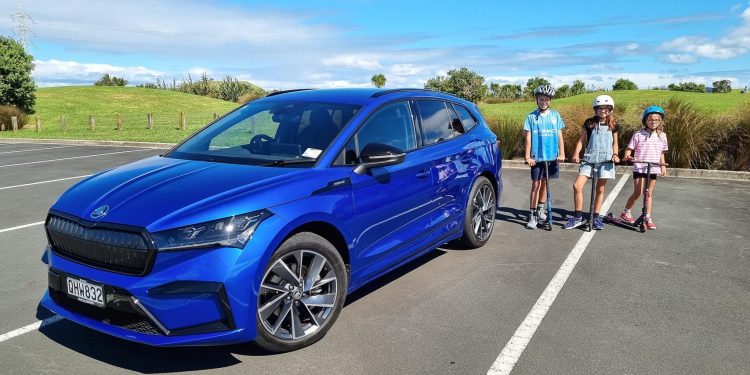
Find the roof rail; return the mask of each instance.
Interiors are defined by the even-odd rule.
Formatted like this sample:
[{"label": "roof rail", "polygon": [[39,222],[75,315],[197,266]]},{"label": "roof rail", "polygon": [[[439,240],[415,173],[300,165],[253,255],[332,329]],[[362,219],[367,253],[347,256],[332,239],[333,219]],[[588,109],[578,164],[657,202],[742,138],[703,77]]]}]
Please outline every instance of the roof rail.
[{"label": "roof rail", "polygon": [[273,92],[265,96],[268,97],[293,92],[301,91],[312,90],[308,88],[305,88],[301,89],[294,89],[278,91]]},{"label": "roof rail", "polygon": [[409,88],[398,88],[396,89],[391,89],[380,91],[377,92],[371,95],[371,98],[374,98],[389,94],[401,92],[417,91],[426,92],[439,92],[431,89]]}]

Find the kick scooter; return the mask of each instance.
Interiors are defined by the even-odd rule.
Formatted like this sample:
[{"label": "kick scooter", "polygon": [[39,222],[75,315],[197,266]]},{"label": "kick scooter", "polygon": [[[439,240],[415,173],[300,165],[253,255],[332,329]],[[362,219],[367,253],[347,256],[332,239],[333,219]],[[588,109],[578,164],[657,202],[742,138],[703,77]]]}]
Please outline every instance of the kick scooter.
[{"label": "kick scooter", "polygon": [[552,231],[552,214],[551,197],[550,186],[549,182],[548,161],[545,160],[544,163],[545,183],[546,187],[546,203],[547,219],[545,223],[538,223],[536,227],[542,228],[548,231]]},{"label": "kick scooter", "polygon": [[600,172],[600,168],[603,164],[612,163],[612,161],[604,162],[599,162],[593,163],[582,161],[581,164],[590,165],[592,168],[591,179],[592,177],[592,183],[590,197],[590,205],[588,218],[586,223],[582,228],[589,232],[592,230],[593,222],[593,218],[595,195],[595,191],[598,183]]},{"label": "kick scooter", "polygon": [[646,232],[646,216],[648,204],[650,197],[649,185],[650,187],[651,166],[668,166],[668,164],[645,162],[634,160],[631,161],[634,163],[642,163],[647,164],[646,178],[643,193],[643,202],[641,215],[632,223],[627,222],[615,216],[610,212],[605,218],[606,222],[628,227],[633,229],[638,230],[642,233]]}]

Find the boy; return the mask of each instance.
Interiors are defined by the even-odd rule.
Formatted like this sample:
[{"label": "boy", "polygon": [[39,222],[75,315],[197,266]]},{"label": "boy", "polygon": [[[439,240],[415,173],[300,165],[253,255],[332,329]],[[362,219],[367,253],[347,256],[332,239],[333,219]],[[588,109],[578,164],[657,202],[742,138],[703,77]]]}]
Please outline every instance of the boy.
[{"label": "boy", "polygon": [[544,161],[548,161],[549,171],[549,178],[559,178],[558,161],[562,162],[565,157],[562,130],[565,126],[561,117],[557,111],[550,109],[550,104],[555,92],[554,88],[549,85],[541,85],[534,90],[534,94],[538,108],[527,115],[523,128],[525,136],[525,161],[531,168],[531,174],[530,209],[528,222],[526,226],[529,229],[536,229],[538,222],[547,221],[545,209],[547,185],[543,179],[544,175]]}]

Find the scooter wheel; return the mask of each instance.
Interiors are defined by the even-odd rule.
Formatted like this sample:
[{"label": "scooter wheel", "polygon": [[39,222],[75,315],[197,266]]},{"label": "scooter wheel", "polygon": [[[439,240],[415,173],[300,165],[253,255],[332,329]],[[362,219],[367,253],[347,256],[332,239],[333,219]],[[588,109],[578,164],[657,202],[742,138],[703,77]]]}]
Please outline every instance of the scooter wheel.
[{"label": "scooter wheel", "polygon": [[646,231],[646,224],[644,223],[639,226],[639,230],[641,233],[645,233]]}]

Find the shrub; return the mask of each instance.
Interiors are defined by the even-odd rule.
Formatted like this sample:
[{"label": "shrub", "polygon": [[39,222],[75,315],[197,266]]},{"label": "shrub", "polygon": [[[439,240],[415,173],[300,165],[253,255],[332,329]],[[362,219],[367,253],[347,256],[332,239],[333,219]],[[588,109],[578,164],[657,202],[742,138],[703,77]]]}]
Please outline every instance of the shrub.
[{"label": "shrub", "polygon": [[[5,131],[12,131],[12,118],[13,116],[17,117],[18,125],[19,130],[26,122],[26,114],[21,110],[15,106],[0,105],[0,124],[3,124],[4,126]],[[2,130],[3,126],[0,125],[0,130]]]},{"label": "shrub", "polygon": [[470,70],[466,66],[459,69],[453,69],[447,72],[447,76],[439,76],[431,78],[425,83],[424,88],[449,93],[471,102],[477,103],[486,96],[487,88],[484,77],[475,72]]},{"label": "shrub", "polygon": [[721,80],[719,81],[714,81],[713,84],[713,92],[716,93],[729,93],[732,91],[731,82],[730,80]]},{"label": "shrub", "polygon": [[104,73],[101,78],[94,83],[94,86],[127,86],[128,81],[123,78],[118,77],[114,76],[110,76],[108,73]]},{"label": "shrub", "polygon": [[522,157],[524,152],[524,140],[522,128],[523,126],[523,119],[519,119],[508,117],[503,117],[501,118],[487,118],[487,122],[490,128],[497,136],[500,141],[500,148],[502,151],[504,159],[512,159],[516,157]]},{"label": "shrub", "polygon": [[729,130],[725,140],[720,143],[720,148],[717,154],[717,159],[714,164],[715,168],[720,169],[742,171],[750,171],[750,109],[744,107],[728,119],[727,123]]},{"label": "shrub", "polygon": [[622,78],[619,78],[614,84],[612,88],[614,90],[636,90],[639,88],[638,87],[635,83],[630,80]]},{"label": "shrub", "polygon": [[724,141],[726,131],[720,128],[717,120],[705,115],[691,104],[679,99],[672,98],[666,103],[662,104],[667,114],[664,125],[664,129],[668,136],[669,148],[666,158],[670,166],[680,168],[711,168],[717,151],[716,147]]},{"label": "shrub", "polygon": [[256,99],[261,98],[267,95],[265,91],[257,87],[251,90],[250,90],[245,93],[238,99],[238,103],[243,104]]}]

